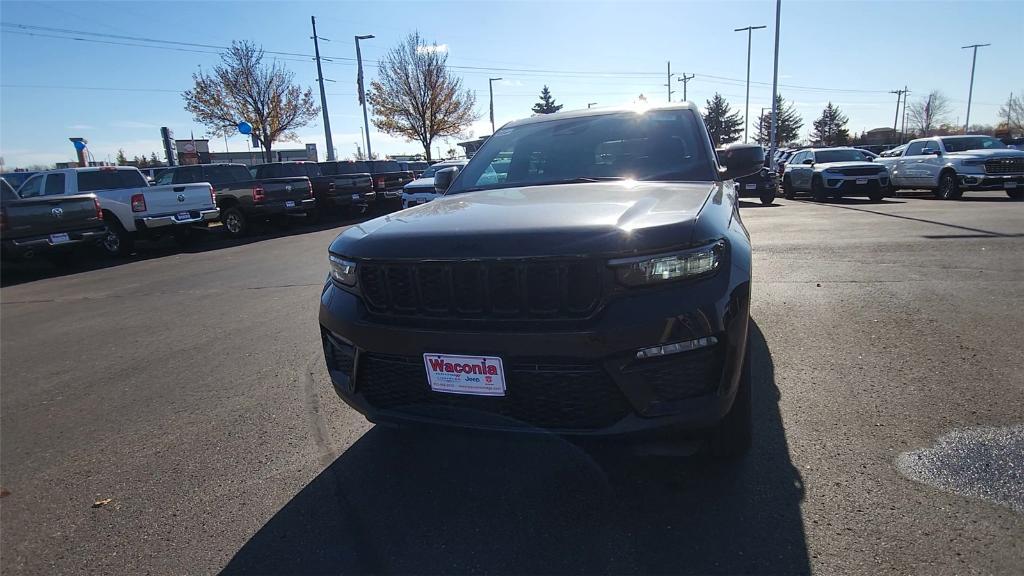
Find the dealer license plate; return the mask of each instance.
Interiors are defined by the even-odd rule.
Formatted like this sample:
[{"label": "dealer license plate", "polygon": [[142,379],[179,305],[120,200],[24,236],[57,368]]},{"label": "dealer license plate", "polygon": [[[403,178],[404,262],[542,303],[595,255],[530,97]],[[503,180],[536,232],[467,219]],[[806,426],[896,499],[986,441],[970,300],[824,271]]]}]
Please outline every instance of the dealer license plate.
[{"label": "dealer license plate", "polygon": [[191,216],[189,212],[180,212],[176,214],[176,219],[181,220],[187,220],[191,219]]},{"label": "dealer license plate", "polygon": [[57,234],[51,234],[49,237],[51,244],[58,244],[65,243],[70,241],[69,235],[66,233],[59,233]]},{"label": "dealer license plate", "polygon": [[1017,188],[1018,183],[1014,181],[1008,181],[1004,182],[1004,188],[1007,189],[1013,189]]},{"label": "dealer license plate", "polygon": [[428,353],[423,355],[428,382],[432,391],[446,393],[485,396],[505,396],[505,383],[502,362],[499,357],[481,356],[468,356]]},{"label": "dealer license plate", "polygon": [[752,190],[757,188],[757,185],[753,183],[749,184],[747,184],[745,185],[745,189]]},{"label": "dealer license plate", "polygon": [[856,179],[856,184],[861,185],[867,184],[868,180],[866,179]]},{"label": "dealer license plate", "polygon": [[289,200],[285,202],[285,206],[288,208],[294,207],[296,202]]}]

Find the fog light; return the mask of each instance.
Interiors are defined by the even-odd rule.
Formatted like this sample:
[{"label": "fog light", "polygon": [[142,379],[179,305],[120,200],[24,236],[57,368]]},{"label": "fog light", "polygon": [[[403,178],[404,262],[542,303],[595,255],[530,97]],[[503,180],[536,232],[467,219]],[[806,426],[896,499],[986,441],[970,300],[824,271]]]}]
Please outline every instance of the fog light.
[{"label": "fog light", "polygon": [[712,346],[718,343],[717,337],[712,336],[703,338],[665,345],[642,349],[636,353],[636,359],[642,359],[665,356],[667,355],[690,351],[698,349]]}]

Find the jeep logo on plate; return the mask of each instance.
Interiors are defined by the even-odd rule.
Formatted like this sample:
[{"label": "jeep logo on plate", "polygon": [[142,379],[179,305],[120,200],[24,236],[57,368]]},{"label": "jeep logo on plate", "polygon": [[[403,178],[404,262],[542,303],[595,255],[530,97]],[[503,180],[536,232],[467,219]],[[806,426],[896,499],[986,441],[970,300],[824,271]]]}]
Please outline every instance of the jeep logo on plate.
[{"label": "jeep logo on plate", "polygon": [[178,194],[177,197],[177,201],[180,202],[184,202],[186,198],[184,194]]},{"label": "jeep logo on plate", "polygon": [[63,213],[63,209],[59,207],[55,207],[51,209],[51,213],[53,217],[58,218],[62,218]]}]

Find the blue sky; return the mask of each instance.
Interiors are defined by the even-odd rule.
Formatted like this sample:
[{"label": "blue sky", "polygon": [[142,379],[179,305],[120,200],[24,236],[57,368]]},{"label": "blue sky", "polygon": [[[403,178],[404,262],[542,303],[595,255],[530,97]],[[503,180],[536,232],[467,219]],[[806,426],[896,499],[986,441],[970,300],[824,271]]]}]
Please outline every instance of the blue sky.
[{"label": "blue sky", "polygon": [[[0,2],[0,22],[218,46],[248,38],[273,51],[312,54],[309,15],[317,16],[323,56],[354,58],[354,34],[376,34],[362,45],[368,79],[377,73],[373,63],[412,29],[449,49],[449,63],[476,94],[480,120],[471,127],[476,136],[490,133],[487,111],[487,77],[504,77],[494,86],[497,124],[528,115],[544,83],[566,109],[629,102],[642,93],[655,102],[666,101],[665,62],[671,59],[673,72],[695,74],[686,96],[701,105],[718,90],[736,108],[743,109],[747,36],[732,29],[752,25],[768,25],[753,35],[751,117],[770,104],[775,2],[547,2],[200,2]],[[999,106],[1011,92],[1024,92],[1024,66],[1021,62],[1024,15],[1024,2],[783,1],[779,70],[782,96],[795,102],[805,121],[804,134],[829,99],[847,113],[853,131],[893,124],[896,96],[887,92],[909,84],[912,101],[932,89],[942,90],[955,104],[951,120],[965,115],[972,54],[961,45],[992,43],[979,51],[971,123],[994,123]],[[120,147],[130,156],[160,151],[159,126],[171,126],[179,136],[205,133],[183,108],[180,92],[190,87],[192,71],[217,63],[216,49],[180,47],[189,51],[139,46],[144,42],[104,39],[132,45],[109,44],[25,35],[6,25],[0,29],[0,151],[6,168],[73,159],[69,136],[86,136],[95,159],[112,158]],[[353,154],[363,120],[355,94],[355,67],[351,61],[338,59],[324,65],[328,96],[335,147],[342,158]],[[373,150],[385,153],[419,153],[419,145],[373,132]],[[299,82],[315,87],[315,64],[303,57],[285,57]],[[315,142],[322,156],[327,151],[320,121],[298,130],[301,142]],[[231,150],[245,150],[245,139],[238,135],[227,142]],[[682,83],[673,80],[674,100],[682,99]],[[217,139],[210,148],[222,151],[225,140]]]}]

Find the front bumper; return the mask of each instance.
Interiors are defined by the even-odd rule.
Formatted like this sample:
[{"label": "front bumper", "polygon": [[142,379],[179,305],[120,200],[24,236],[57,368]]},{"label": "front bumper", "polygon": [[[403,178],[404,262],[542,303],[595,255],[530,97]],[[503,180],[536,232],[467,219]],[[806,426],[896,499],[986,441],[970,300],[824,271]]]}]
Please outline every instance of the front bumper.
[{"label": "front bumper", "polygon": [[403,209],[426,203],[436,199],[439,195],[435,192],[420,191],[412,192],[407,191],[402,194],[402,207]]},{"label": "front bumper", "polygon": [[822,173],[822,180],[826,190],[843,195],[864,195],[886,190],[890,185],[888,173],[873,175],[848,175],[826,174]]},{"label": "front bumper", "polygon": [[[319,316],[329,373],[338,396],[374,423],[423,423],[482,429],[556,433],[587,436],[621,436],[706,428],[716,424],[732,405],[746,346],[749,312],[749,274],[735,268],[708,279],[658,289],[619,294],[588,321],[541,323],[505,330],[498,322],[407,326],[372,315],[357,296],[328,281],[322,294]],[[500,356],[506,368],[506,397],[461,396],[430,391],[422,356],[428,353]],[[654,359],[636,360],[636,351],[663,344],[709,337],[718,338],[715,346]]]},{"label": "front bumper", "polygon": [[997,175],[981,174],[961,174],[959,177],[961,189],[981,191],[986,190],[1011,190],[1024,189],[1024,174]]},{"label": "front bumper", "polygon": [[92,228],[67,232],[67,241],[59,240],[55,242],[54,237],[59,235],[42,235],[3,241],[3,253],[8,256],[15,257],[22,257],[27,254],[56,252],[74,249],[75,247],[84,243],[93,242],[101,240],[107,235],[108,231],[106,225]]},{"label": "front bumper", "polygon": [[[203,210],[192,210],[135,219],[136,228],[147,229],[152,229],[170,226],[204,224],[217,219],[220,213],[219,208],[214,208]],[[181,215],[187,213],[187,218]]]}]

